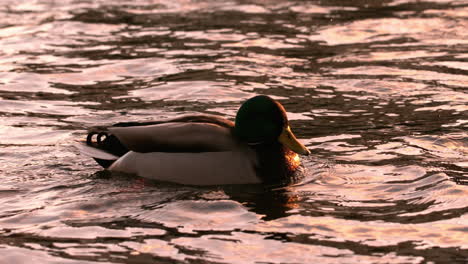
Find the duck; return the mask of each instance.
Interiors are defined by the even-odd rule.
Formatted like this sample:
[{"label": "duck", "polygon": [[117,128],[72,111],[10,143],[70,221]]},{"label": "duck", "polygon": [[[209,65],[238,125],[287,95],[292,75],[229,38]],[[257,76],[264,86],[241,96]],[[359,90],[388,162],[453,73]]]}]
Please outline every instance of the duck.
[{"label": "duck", "polygon": [[296,174],[302,167],[299,155],[309,155],[310,151],[294,135],[289,124],[285,108],[277,101],[267,95],[258,95],[247,100],[239,107],[234,122],[219,115],[203,114],[191,114],[163,120],[147,122],[128,122],[118,123],[108,127],[101,127],[90,129],[86,137],[86,141],[82,141],[79,147],[81,153],[91,157],[100,165],[108,171],[134,175],[158,181],[189,185],[270,184],[287,184],[297,178]]}]

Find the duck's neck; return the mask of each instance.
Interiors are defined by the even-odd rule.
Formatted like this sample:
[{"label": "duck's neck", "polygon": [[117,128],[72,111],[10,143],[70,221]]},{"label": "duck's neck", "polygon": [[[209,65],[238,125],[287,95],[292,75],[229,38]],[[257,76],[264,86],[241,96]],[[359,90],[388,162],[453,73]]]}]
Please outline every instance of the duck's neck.
[{"label": "duck's neck", "polygon": [[257,172],[264,183],[271,184],[288,184],[294,181],[296,177],[295,173],[300,165],[300,160],[297,154],[280,144],[275,142],[276,143],[260,144],[253,147],[258,157],[258,163]]}]

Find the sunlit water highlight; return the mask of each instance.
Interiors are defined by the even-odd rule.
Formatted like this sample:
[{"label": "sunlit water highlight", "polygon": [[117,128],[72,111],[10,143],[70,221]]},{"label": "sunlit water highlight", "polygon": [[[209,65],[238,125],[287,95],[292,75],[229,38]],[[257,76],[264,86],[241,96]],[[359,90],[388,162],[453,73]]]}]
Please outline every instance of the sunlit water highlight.
[{"label": "sunlit water highlight", "polygon": [[[90,1],[60,1],[6,0],[0,6],[0,263],[437,263],[466,263],[468,259],[468,143],[467,139],[468,81],[468,2],[464,1],[199,1]],[[314,154],[303,160],[307,172],[304,180],[296,185],[273,189],[256,186],[191,187],[152,182],[142,179],[103,172],[92,160],[79,154],[73,146],[75,140],[83,139],[87,127],[129,120],[144,121],[196,112],[226,115],[231,118],[243,100],[257,94],[267,94],[279,100],[286,107],[294,131]]]}]

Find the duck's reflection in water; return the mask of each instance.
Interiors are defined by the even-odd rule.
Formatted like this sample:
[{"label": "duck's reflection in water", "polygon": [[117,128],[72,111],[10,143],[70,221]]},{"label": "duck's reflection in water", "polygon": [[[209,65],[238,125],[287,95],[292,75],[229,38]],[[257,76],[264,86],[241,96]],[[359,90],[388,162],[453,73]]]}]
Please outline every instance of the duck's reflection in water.
[{"label": "duck's reflection in water", "polygon": [[285,217],[292,213],[291,211],[297,208],[300,197],[289,189],[288,187],[282,187],[276,188],[260,186],[224,186],[223,190],[229,198],[240,203],[253,212],[261,216],[262,219],[267,221]]}]

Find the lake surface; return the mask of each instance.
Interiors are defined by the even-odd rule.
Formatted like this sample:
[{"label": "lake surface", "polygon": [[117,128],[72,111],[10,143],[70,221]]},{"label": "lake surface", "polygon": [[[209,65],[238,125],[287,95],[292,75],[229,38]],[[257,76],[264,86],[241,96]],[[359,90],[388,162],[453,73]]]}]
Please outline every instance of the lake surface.
[{"label": "lake surface", "polygon": [[[468,19],[468,1],[427,1],[394,0],[370,1],[223,1],[155,0],[109,1],[67,0],[61,1],[3,0],[0,7],[0,263],[468,263],[468,257]],[[259,94],[269,95],[279,100],[287,109],[293,130],[312,152],[312,157],[303,159],[307,172],[305,179],[296,185],[273,189],[256,186],[192,187],[151,182],[143,179],[109,174],[74,147],[74,142],[84,139],[88,127],[124,121],[146,121],[198,112],[226,115],[231,119],[243,100]]]}]

